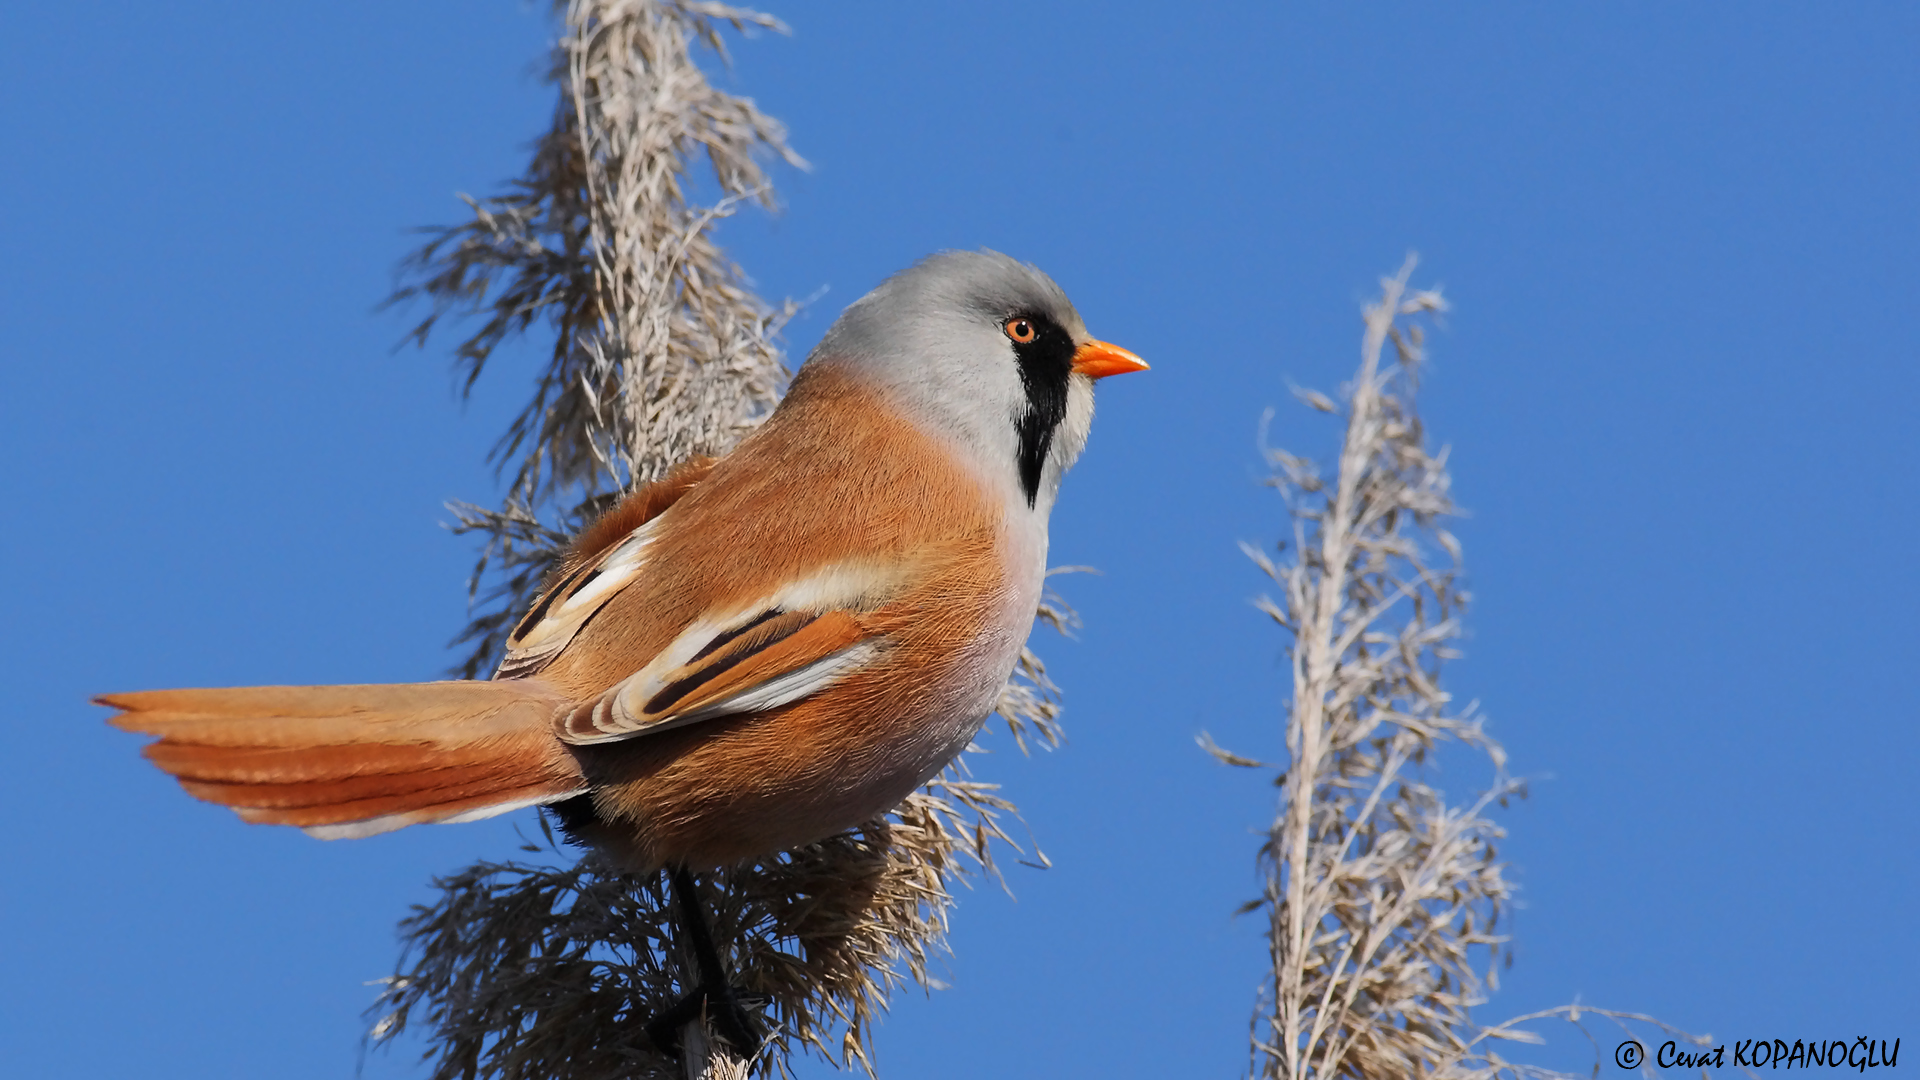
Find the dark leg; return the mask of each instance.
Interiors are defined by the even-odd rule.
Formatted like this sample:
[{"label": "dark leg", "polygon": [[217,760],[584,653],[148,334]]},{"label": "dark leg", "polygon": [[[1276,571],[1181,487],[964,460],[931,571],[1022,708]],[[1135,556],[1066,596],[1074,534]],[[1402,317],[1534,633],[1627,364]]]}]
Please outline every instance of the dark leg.
[{"label": "dark leg", "polygon": [[759,1027],[727,979],[691,874],[684,868],[674,868],[669,874],[681,927],[693,951],[699,975],[699,985],[683,996],[676,1004],[647,1024],[647,1033],[655,1044],[670,1053],[678,1053],[681,1029],[705,1012],[715,1032],[742,1056],[751,1058],[762,1041]]}]

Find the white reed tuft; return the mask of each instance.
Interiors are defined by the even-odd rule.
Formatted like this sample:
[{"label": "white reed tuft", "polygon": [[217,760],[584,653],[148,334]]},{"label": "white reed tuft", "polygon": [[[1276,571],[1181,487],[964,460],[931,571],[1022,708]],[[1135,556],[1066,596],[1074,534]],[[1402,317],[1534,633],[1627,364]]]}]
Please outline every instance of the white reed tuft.
[{"label": "white reed tuft", "polygon": [[[487,536],[473,585],[498,570],[485,612],[459,641],[474,645],[458,672],[468,678],[485,674],[497,659],[512,618],[536,592],[554,548],[630,485],[651,480],[690,456],[723,452],[771,410],[787,377],[775,335],[797,306],[770,307],[754,295],[711,237],[709,226],[747,202],[775,205],[763,158],[778,157],[801,167],[782,126],[746,99],[713,88],[694,58],[697,43],[725,58],[719,25],[785,30],[772,16],[720,4],[654,0],[576,0],[559,6],[566,31],[554,48],[548,76],[561,90],[551,127],[536,143],[528,170],[504,195],[469,202],[472,220],[440,229],[407,261],[390,303],[425,298],[432,308],[409,335],[421,345],[446,314],[477,316],[479,326],[454,348],[470,389],[502,342],[537,326],[552,328],[555,342],[531,398],[494,449],[493,460],[513,477],[506,503],[498,510],[456,504],[458,529]],[[690,201],[693,161],[704,158],[719,199],[706,207]],[[560,511],[551,528],[539,522],[543,507]]]},{"label": "white reed tuft", "polygon": [[[1643,1016],[1569,1006],[1482,1028],[1469,1015],[1495,986],[1504,937],[1498,923],[1513,897],[1495,846],[1504,834],[1488,811],[1525,791],[1471,705],[1456,711],[1441,684],[1442,664],[1453,657],[1468,594],[1461,588],[1461,546],[1443,523],[1455,514],[1444,450],[1430,452],[1414,400],[1425,352],[1424,322],[1447,308],[1438,291],[1410,291],[1407,283],[1417,261],[1411,256],[1365,311],[1360,368],[1340,401],[1315,391],[1296,392],[1308,408],[1342,416],[1347,426],[1332,477],[1307,458],[1268,448],[1271,482],[1286,498],[1293,535],[1278,545],[1278,559],[1248,545],[1245,551],[1281,589],[1259,606],[1289,637],[1292,681],[1279,812],[1260,851],[1265,894],[1244,909],[1266,913],[1271,971],[1255,1011],[1251,1072],[1272,1078],[1545,1076],[1551,1072],[1506,1061],[1492,1049],[1497,1041],[1538,1042],[1518,1024],[1555,1015],[1578,1023],[1584,1015],[1648,1023],[1698,1046],[1703,1041]],[[1484,754],[1494,773],[1490,787],[1462,806],[1429,783],[1433,752],[1447,742]],[[1202,746],[1228,765],[1262,767],[1202,736]]]}]

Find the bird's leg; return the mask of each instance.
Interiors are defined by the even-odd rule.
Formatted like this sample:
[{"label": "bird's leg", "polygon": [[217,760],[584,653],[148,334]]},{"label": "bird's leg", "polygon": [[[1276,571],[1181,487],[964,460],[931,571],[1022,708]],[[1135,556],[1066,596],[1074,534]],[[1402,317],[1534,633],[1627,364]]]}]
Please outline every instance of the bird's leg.
[{"label": "bird's leg", "polygon": [[670,1053],[678,1052],[681,1030],[704,1012],[714,1031],[744,1058],[752,1058],[763,1039],[758,1024],[745,1007],[738,992],[728,981],[690,871],[678,866],[669,872],[681,929],[692,947],[700,982],[665,1012],[648,1023],[646,1031],[654,1043]]}]

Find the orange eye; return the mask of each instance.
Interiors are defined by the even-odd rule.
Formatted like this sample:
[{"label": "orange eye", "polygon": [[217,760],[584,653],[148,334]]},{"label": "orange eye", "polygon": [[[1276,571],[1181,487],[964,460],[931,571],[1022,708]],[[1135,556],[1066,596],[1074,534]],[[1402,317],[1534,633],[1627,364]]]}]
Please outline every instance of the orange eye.
[{"label": "orange eye", "polygon": [[1010,339],[1017,343],[1024,344],[1032,342],[1036,336],[1036,331],[1032,322],[1025,318],[1014,318],[1007,321],[1003,326],[1004,331]]}]

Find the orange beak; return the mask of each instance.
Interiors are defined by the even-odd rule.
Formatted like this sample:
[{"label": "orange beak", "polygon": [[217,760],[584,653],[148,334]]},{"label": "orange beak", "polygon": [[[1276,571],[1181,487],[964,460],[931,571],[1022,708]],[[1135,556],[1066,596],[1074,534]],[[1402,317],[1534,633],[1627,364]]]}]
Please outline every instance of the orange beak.
[{"label": "orange beak", "polygon": [[1149,370],[1149,366],[1135,354],[1118,346],[1095,340],[1080,346],[1073,355],[1071,370],[1094,379],[1125,373]]}]

